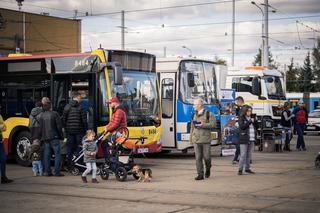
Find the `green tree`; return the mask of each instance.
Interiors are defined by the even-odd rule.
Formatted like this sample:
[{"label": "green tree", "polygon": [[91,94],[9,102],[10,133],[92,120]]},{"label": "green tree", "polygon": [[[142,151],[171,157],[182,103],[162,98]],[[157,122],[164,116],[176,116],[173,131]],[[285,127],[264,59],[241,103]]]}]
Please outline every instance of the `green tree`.
[{"label": "green tree", "polygon": [[304,62],[304,64],[300,71],[298,79],[298,82],[299,92],[312,92],[313,90],[312,79],[313,81],[313,75],[311,65],[310,56],[310,52],[308,52]]},{"label": "green tree", "polygon": [[295,67],[294,66],[293,58],[291,58],[291,62],[289,66],[288,65],[288,70],[286,74],[286,88],[288,92],[298,92],[299,90],[297,82],[299,72],[297,68]]},{"label": "green tree", "polygon": [[[254,66],[262,66],[262,61],[261,56],[262,58],[262,51],[260,47],[257,54],[254,58],[254,60],[252,64]],[[269,56],[269,68],[273,69],[277,69],[278,67],[277,63],[274,61],[272,53],[270,52],[270,48],[268,48]]]},{"label": "green tree", "polygon": [[215,56],[214,60],[213,61],[214,63],[219,65],[223,65],[227,66],[227,61],[223,59],[218,57],[219,56]]},{"label": "green tree", "polygon": [[315,82],[315,84],[314,88],[316,92],[320,92],[320,37],[318,37],[316,46],[313,48],[312,55],[312,59],[313,63],[312,66],[312,70]]}]

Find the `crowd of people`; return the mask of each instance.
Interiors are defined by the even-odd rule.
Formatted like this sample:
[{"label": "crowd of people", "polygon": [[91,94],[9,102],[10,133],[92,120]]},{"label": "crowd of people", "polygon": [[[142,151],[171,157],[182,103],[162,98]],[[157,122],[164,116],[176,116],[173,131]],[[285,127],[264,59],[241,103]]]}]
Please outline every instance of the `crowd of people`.
[{"label": "crowd of people", "polygon": [[[63,169],[70,170],[72,166],[72,157],[78,154],[83,148],[84,154],[84,160],[87,168],[81,176],[83,182],[87,183],[87,174],[92,173],[92,182],[97,184],[96,173],[97,169],[96,164],[96,157],[98,149],[95,140],[96,133],[92,130],[88,130],[87,118],[85,110],[80,106],[81,96],[80,92],[73,92],[72,99],[64,108],[60,114],[52,109],[52,105],[50,99],[46,97],[42,98],[31,111],[29,119],[29,125],[32,141],[30,158],[32,161],[32,169],[34,176],[53,176],[61,177],[65,175],[60,171]],[[190,139],[190,143],[193,144],[195,153],[197,175],[194,180],[202,180],[211,176],[211,131],[215,126],[215,117],[210,111],[203,109],[204,101],[201,99],[196,99],[193,106],[195,111],[191,118]],[[252,112],[252,107],[244,104],[244,99],[240,96],[236,98],[236,118],[233,123],[236,130],[235,144],[236,150],[232,163],[234,164],[239,163],[238,176],[244,173],[254,174],[250,167],[252,160],[252,152],[257,139],[257,118]],[[300,151],[306,149],[304,138],[304,130],[308,121],[308,114],[303,102],[304,101],[300,101],[298,106],[291,113],[290,108],[290,104],[286,101],[281,117],[281,125],[286,131],[284,150],[291,151],[290,144],[292,137],[292,127],[294,126],[298,135],[296,149]],[[124,109],[119,101],[116,97],[112,97],[108,102],[113,109],[113,113],[112,118],[109,123],[105,128],[104,133],[116,131],[122,131],[127,127],[126,114]],[[2,132],[7,130],[0,113],[0,155],[1,183],[9,183],[13,181],[6,177],[6,154],[4,148],[2,137]],[[102,149],[106,161],[109,160],[107,148],[107,143],[102,143]],[[52,149],[54,153],[54,174],[51,167]],[[67,158],[67,167],[64,168],[65,155]]]}]

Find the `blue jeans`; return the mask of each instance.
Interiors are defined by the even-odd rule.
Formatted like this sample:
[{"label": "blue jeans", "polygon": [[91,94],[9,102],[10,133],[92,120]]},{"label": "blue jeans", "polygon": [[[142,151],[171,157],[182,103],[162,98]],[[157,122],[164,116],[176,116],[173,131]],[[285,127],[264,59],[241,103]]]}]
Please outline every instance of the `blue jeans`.
[{"label": "blue jeans", "polygon": [[4,146],[4,145],[0,140],[0,165],[1,177],[5,178],[6,176],[6,156]]},{"label": "blue jeans", "polygon": [[32,170],[35,174],[39,174],[41,176],[43,175],[43,171],[42,162],[40,161],[32,161]]},{"label": "blue jeans", "polygon": [[68,164],[69,168],[72,164],[72,159],[73,155],[78,155],[82,148],[80,146],[82,142],[82,140],[84,136],[83,134],[69,134],[67,137],[67,148]]},{"label": "blue jeans", "polygon": [[250,169],[250,162],[252,158],[252,151],[254,147],[254,141],[249,141],[248,144],[240,144],[240,153],[241,151],[240,158],[239,167],[239,171],[243,171],[244,166],[246,171]]},{"label": "blue jeans", "polygon": [[305,127],[306,129],[306,124],[296,124],[295,127],[298,135],[296,148],[298,149],[302,148],[305,149],[304,133]]},{"label": "blue jeans", "polygon": [[52,157],[51,149],[53,149],[55,157],[55,175],[59,175],[60,174],[61,154],[61,149],[60,140],[58,139],[54,139],[52,140],[44,143],[44,162],[45,172],[47,172],[47,174],[52,174],[51,167],[51,155]]}]

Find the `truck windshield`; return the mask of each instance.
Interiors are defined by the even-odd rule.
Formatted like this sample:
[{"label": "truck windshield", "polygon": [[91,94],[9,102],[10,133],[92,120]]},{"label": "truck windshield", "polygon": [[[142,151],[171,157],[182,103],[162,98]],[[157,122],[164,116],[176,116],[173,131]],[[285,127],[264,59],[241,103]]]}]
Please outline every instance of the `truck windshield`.
[{"label": "truck windshield", "polygon": [[285,97],[283,85],[283,78],[281,78],[277,76],[265,76],[264,78],[265,80],[268,96],[271,99],[285,99]]},{"label": "truck windshield", "polygon": [[[193,104],[194,100],[198,98],[202,98],[205,102],[205,104],[214,104],[216,100],[216,78],[214,70],[214,64],[209,62],[201,61],[186,61],[181,61],[180,70],[181,73],[180,78],[180,84],[179,97],[183,102]],[[195,87],[189,87],[187,77],[189,73],[193,73],[194,77]]]},{"label": "truck windshield", "polygon": [[109,70],[109,75],[111,86],[111,90],[112,96],[116,96],[120,100],[127,112],[127,122],[129,126],[138,126],[155,125],[157,121],[156,122],[156,118],[160,113],[160,105],[159,96],[157,88],[157,77],[155,72],[148,72],[129,70],[123,70],[123,85],[114,85],[113,72]]}]

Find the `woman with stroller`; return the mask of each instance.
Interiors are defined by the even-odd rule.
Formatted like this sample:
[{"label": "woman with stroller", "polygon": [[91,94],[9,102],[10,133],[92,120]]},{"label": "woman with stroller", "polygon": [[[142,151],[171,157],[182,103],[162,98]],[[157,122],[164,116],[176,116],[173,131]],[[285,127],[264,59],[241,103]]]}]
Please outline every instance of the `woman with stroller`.
[{"label": "woman with stroller", "polygon": [[98,151],[98,148],[96,143],[95,142],[95,133],[93,130],[89,130],[87,131],[82,143],[83,143],[84,157],[84,161],[86,164],[86,169],[82,175],[82,181],[87,184],[87,180],[86,176],[92,171],[92,183],[98,183],[97,179],[96,178],[97,169],[96,162],[96,155]]},{"label": "woman with stroller", "polygon": [[243,174],[243,170],[245,167],[245,172],[250,174],[254,174],[254,173],[250,168],[250,163],[252,155],[252,152],[256,138],[256,125],[257,123],[256,118],[253,117],[252,111],[252,107],[247,105],[245,105],[242,109],[242,111],[240,115],[238,123],[239,123],[240,134],[239,138],[240,148],[240,159],[238,175],[242,175]]}]

